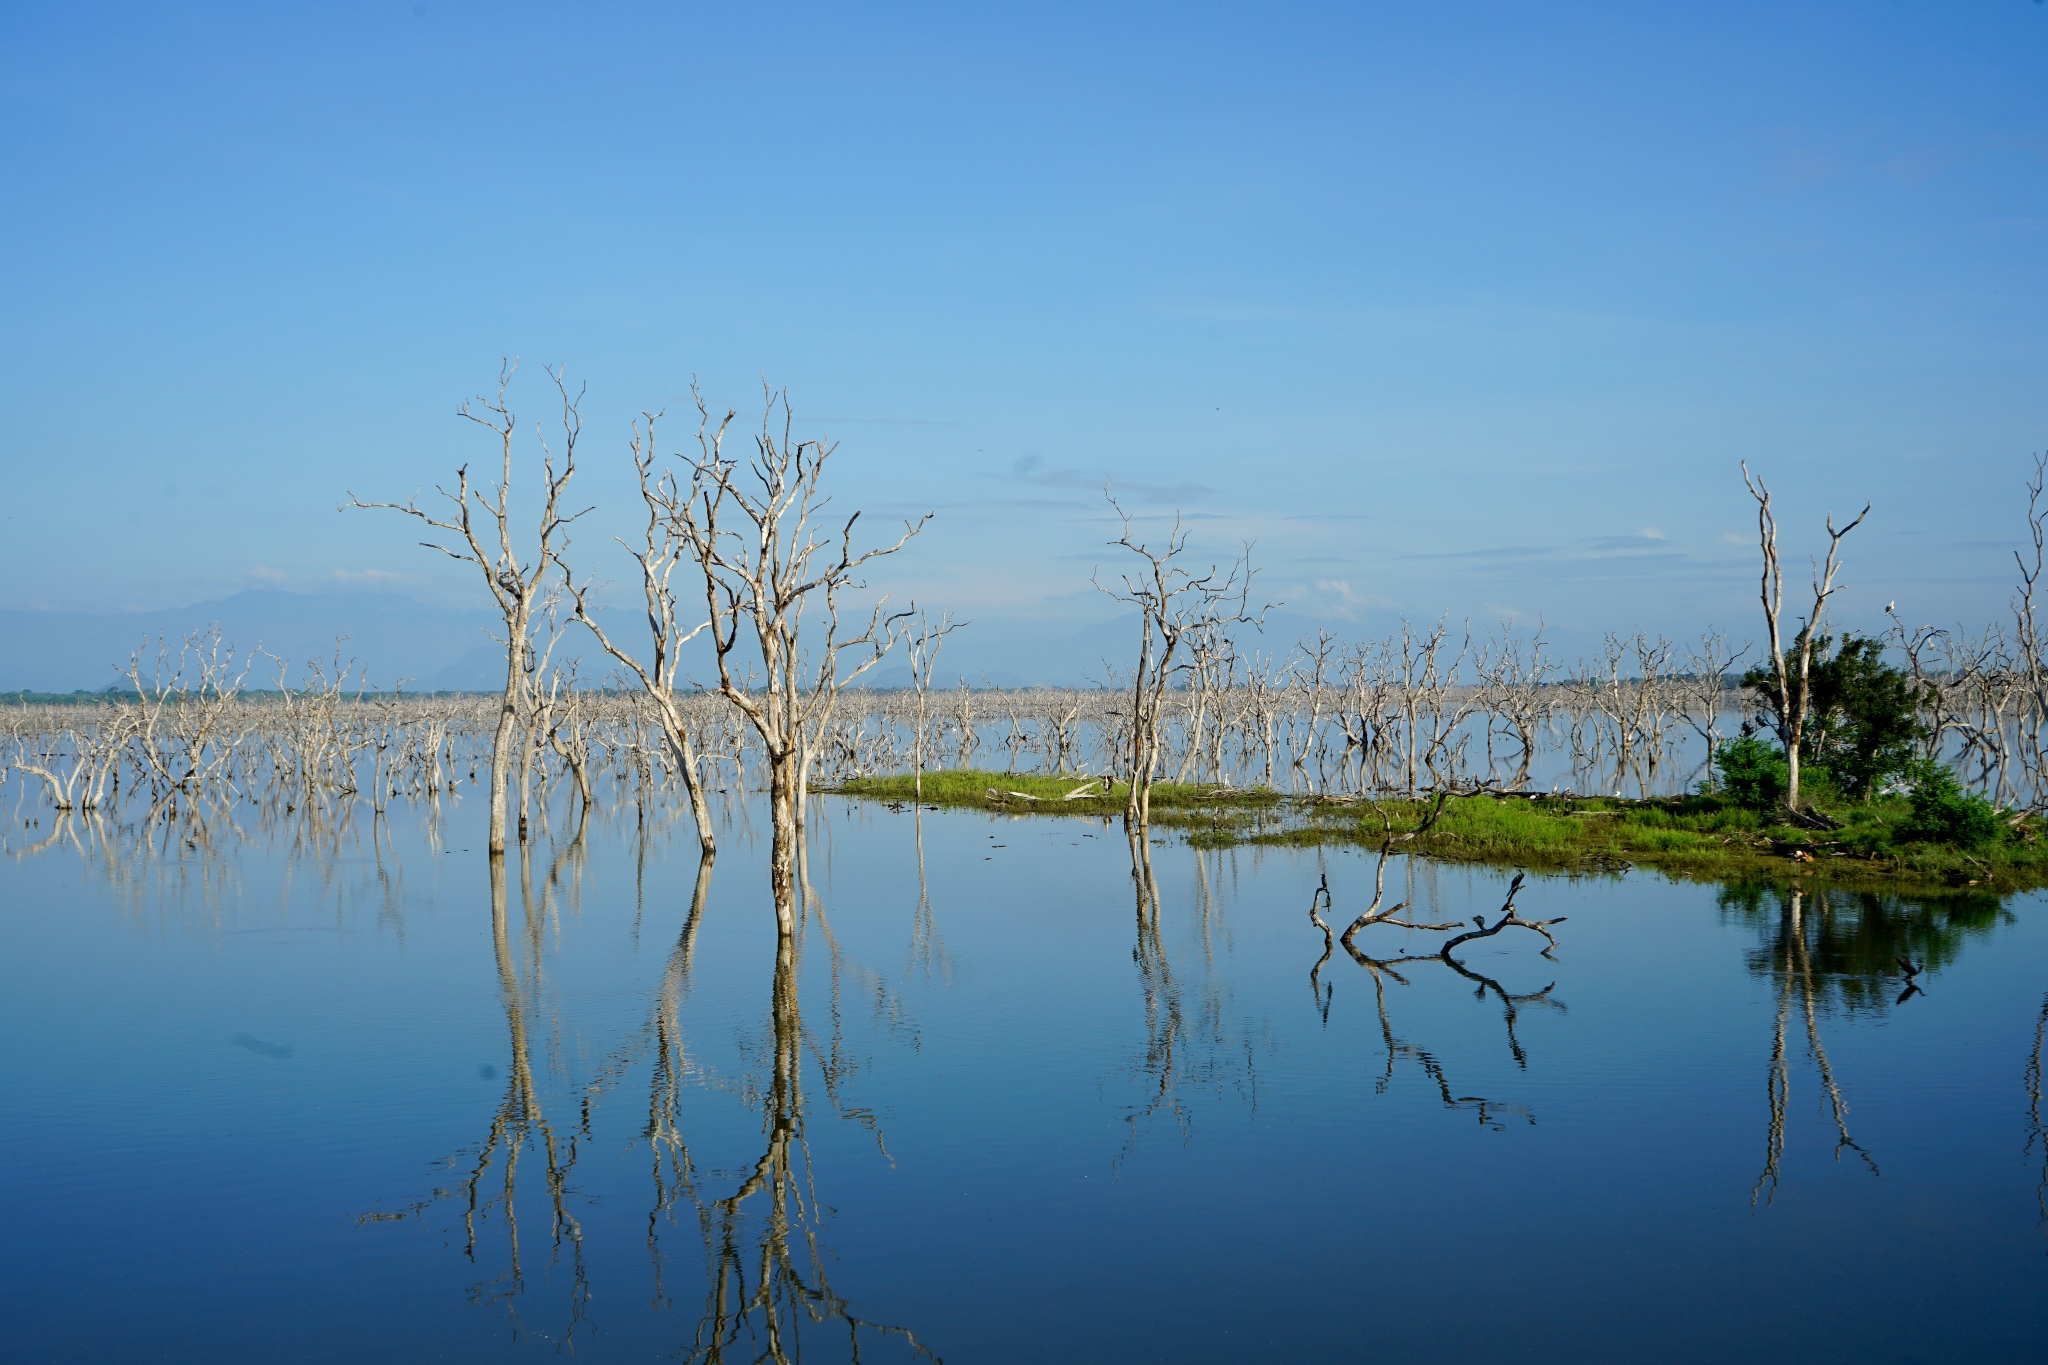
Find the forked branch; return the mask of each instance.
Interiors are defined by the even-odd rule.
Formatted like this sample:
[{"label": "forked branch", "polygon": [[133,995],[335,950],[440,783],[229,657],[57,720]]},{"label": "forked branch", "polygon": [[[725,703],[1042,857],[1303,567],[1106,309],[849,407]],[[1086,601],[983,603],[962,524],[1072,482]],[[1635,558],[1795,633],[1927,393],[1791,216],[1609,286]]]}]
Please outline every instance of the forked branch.
[{"label": "forked branch", "polygon": [[1474,916],[1475,928],[1446,941],[1438,950],[1438,955],[1448,962],[1454,962],[1450,955],[1453,949],[1471,940],[1492,936],[1509,927],[1526,928],[1541,935],[1548,945],[1542,952],[1547,958],[1556,946],[1556,941],[1549,931],[1548,926],[1566,921],[1564,916],[1541,920],[1530,920],[1521,916],[1515,904],[1515,898],[1525,879],[1525,874],[1517,873],[1512,880],[1498,920],[1489,926],[1483,914]]}]

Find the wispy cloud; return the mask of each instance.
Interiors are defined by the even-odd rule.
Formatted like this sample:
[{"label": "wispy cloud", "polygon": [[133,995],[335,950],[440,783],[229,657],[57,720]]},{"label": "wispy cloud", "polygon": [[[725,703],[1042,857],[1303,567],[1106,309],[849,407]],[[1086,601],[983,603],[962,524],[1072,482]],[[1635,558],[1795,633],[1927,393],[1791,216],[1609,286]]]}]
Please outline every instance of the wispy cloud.
[{"label": "wispy cloud", "polygon": [[1327,578],[1315,580],[1293,595],[1303,610],[1320,617],[1351,621],[1361,620],[1372,610],[1393,610],[1396,605],[1390,598],[1356,591],[1349,580]]},{"label": "wispy cloud", "polygon": [[1618,566],[1626,566],[1636,572],[1654,572],[1683,566],[1694,567],[1708,562],[1672,544],[1662,532],[1652,527],[1634,533],[1591,537],[1550,545],[1517,544],[1444,551],[1413,552],[1400,556],[1403,560],[1469,563],[1519,569],[1541,565],[1547,573],[1567,572],[1576,565],[1611,572]]},{"label": "wispy cloud", "polygon": [[1120,478],[1109,470],[1089,470],[1073,467],[1049,467],[1043,457],[1035,453],[1027,453],[1015,461],[1006,473],[986,474],[982,477],[1044,489],[1086,490],[1098,496],[1106,489],[1114,495],[1154,502],[1171,503],[1202,500],[1215,492],[1211,486],[1194,482],[1171,484]]}]

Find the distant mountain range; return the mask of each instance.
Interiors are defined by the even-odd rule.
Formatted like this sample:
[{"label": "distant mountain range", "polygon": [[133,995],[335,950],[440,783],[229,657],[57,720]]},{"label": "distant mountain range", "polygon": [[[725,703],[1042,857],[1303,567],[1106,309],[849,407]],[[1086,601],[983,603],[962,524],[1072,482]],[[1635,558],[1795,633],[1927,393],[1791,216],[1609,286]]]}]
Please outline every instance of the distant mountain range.
[{"label": "distant mountain range", "polygon": [[[310,659],[331,671],[339,636],[342,660],[355,660],[372,685],[386,689],[403,677],[420,690],[457,690],[492,686],[490,663],[504,655],[485,633],[489,615],[433,607],[396,593],[299,593],[255,588],[221,599],[168,610],[114,613],[1,611],[0,690],[96,690],[125,682],[125,667],[138,648],[152,659],[160,636],[174,651],[186,634],[219,624],[225,641],[243,653],[258,647],[291,663],[290,679],[297,686]],[[250,674],[247,686],[276,685],[276,664],[261,662]]]},{"label": "distant mountain range", "polygon": [[[392,592],[297,593],[274,589],[254,589],[170,610],[115,613],[0,611],[0,692],[98,690],[125,683],[126,664],[138,648],[153,656],[159,636],[175,649],[184,636],[216,624],[239,652],[257,648],[289,662],[292,685],[301,684],[308,660],[330,669],[337,649],[373,687],[388,688],[402,679],[408,690],[492,690],[503,682],[503,651],[488,632],[496,623],[494,611],[438,608]],[[1106,678],[1106,664],[1128,669],[1137,634],[1135,619],[1112,619],[1074,630],[974,622],[948,638],[937,659],[937,684],[951,687],[964,675],[971,686],[1088,685]],[[1306,618],[1274,613],[1263,636],[1244,631],[1238,648],[1282,654],[1319,624]],[[573,627],[556,653],[559,661],[580,657],[585,681],[600,681],[614,669],[585,633]],[[898,652],[862,680],[879,688],[908,686],[909,669]],[[277,665],[265,661],[250,673],[248,686],[275,686]],[[620,622],[615,636],[638,640],[635,616],[622,608],[609,614]],[[685,660],[686,670],[706,677],[712,662],[707,651]]]}]

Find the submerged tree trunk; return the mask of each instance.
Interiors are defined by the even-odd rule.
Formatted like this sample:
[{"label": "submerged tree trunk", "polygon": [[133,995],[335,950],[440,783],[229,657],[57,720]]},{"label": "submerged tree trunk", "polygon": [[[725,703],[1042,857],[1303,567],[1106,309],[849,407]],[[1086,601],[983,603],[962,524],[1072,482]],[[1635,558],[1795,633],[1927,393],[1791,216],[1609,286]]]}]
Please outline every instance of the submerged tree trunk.
[{"label": "submerged tree trunk", "polygon": [[[513,739],[518,717],[518,689],[521,684],[519,650],[508,647],[508,674],[494,738],[491,758],[488,851],[491,855],[502,856],[506,849],[506,835],[508,820],[508,793]],[[516,638],[524,639],[521,631]]]}]

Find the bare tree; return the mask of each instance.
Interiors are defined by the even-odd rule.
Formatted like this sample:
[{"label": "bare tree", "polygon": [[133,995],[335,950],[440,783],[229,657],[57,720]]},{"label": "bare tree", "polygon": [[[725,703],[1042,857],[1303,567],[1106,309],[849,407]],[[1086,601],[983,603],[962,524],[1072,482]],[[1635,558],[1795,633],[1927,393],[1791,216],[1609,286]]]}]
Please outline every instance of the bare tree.
[{"label": "bare tree", "polygon": [[1479,673],[1491,695],[1494,717],[1488,720],[1489,756],[1495,728],[1504,726],[1519,747],[1518,765],[1512,784],[1519,789],[1528,783],[1538,727],[1548,719],[1552,704],[1544,688],[1556,666],[1544,660],[1543,624],[1539,621],[1526,657],[1508,622],[1502,620],[1498,648],[1489,651],[1481,661]]},{"label": "bare tree", "polygon": [[[786,391],[766,390],[762,426],[746,468],[722,452],[731,413],[715,424],[701,395],[692,387],[700,415],[699,454],[691,473],[692,498],[680,506],[674,524],[703,575],[710,639],[719,675],[719,691],[741,712],[760,740],[768,775],[772,826],[771,879],[780,930],[791,934],[795,863],[812,735],[829,721],[841,691],[881,660],[906,631],[908,612],[888,613],[886,597],[875,603],[858,634],[842,634],[843,596],[866,586],[857,575],[863,565],[901,549],[931,518],[906,523],[896,541],[856,553],[852,537],[860,512],[851,514],[835,534],[813,524],[830,500],[820,494],[822,474],[837,443],[796,439]],[[744,623],[758,648],[762,672],[759,690],[749,687],[733,658]],[[823,635],[811,649],[801,633],[806,610],[814,604],[822,609]]]},{"label": "bare tree", "polygon": [[905,636],[914,698],[914,727],[913,744],[914,766],[913,786],[914,798],[921,802],[928,724],[928,699],[936,658],[945,636],[969,623],[955,621],[950,613],[943,613],[936,622],[926,612],[917,612],[915,627]]},{"label": "bare tree", "polygon": [[574,472],[575,446],[581,430],[580,395],[570,396],[562,369],[548,370],[562,402],[563,452],[558,474],[553,449],[542,438],[542,508],[532,557],[523,563],[514,543],[510,497],[517,420],[505,399],[517,362],[504,362],[493,398],[476,397],[461,404],[457,414],[494,432],[501,448],[501,475],[490,497],[470,483],[466,464],[457,468],[456,488],[435,487],[450,509],[438,516],[419,505],[417,498],[404,503],[364,502],[351,492],[345,507],[390,509],[415,518],[443,535],[420,544],[478,567],[498,607],[505,629],[506,677],[495,730],[491,768],[489,853],[502,856],[506,846],[508,776],[513,755],[512,741],[524,707],[536,609],[567,548],[567,529],[583,512],[565,513],[561,502]]},{"label": "bare tree", "polygon": [[1830,542],[1824,564],[1813,569],[1813,605],[1792,644],[1796,652],[1796,677],[1788,663],[1780,628],[1783,600],[1783,577],[1777,541],[1777,529],[1769,492],[1760,478],[1751,476],[1744,461],[1742,471],[1745,483],[1758,505],[1760,546],[1763,562],[1760,593],[1767,626],[1772,675],[1769,700],[1789,769],[1785,806],[1794,819],[1800,819],[1800,747],[1808,719],[1812,654],[1821,629],[1828,599],[1834,594],[1841,541],[1868,515],[1870,504],[1837,531],[1830,514],[1825,523]]},{"label": "bare tree", "polygon": [[1115,600],[1140,609],[1142,639],[1130,683],[1132,707],[1127,737],[1130,786],[1125,823],[1138,827],[1148,826],[1150,794],[1160,760],[1160,718],[1166,693],[1193,661],[1181,653],[1190,636],[1206,636],[1231,623],[1260,624],[1267,608],[1252,613],[1247,605],[1253,573],[1248,544],[1240,558],[1225,570],[1212,565],[1199,576],[1177,563],[1187,546],[1187,535],[1178,514],[1161,548],[1133,539],[1132,519],[1106,488],[1105,497],[1121,521],[1121,536],[1108,544],[1129,550],[1144,562],[1136,574],[1121,574],[1117,586],[1107,586],[1097,577],[1095,586]]},{"label": "bare tree", "polygon": [[[715,854],[715,833],[704,793],[692,736],[677,696],[682,648],[710,626],[708,617],[685,629],[671,578],[690,550],[683,526],[689,507],[703,488],[702,471],[694,472],[688,486],[679,483],[673,471],[657,473],[656,428],[662,412],[642,412],[643,427],[637,422],[631,450],[646,518],[640,546],[626,545],[640,569],[653,655],[645,662],[612,640],[590,609],[588,585],[569,584],[577,618],[589,629],[608,654],[631,671],[652,703],[687,794],[703,854]],[[709,439],[714,449],[721,444],[730,412]]]},{"label": "bare tree", "polygon": [[1710,627],[1702,633],[1699,646],[1687,649],[1687,675],[1679,681],[1679,716],[1706,743],[1705,776],[1706,790],[1712,790],[1715,779],[1715,760],[1720,737],[1718,722],[1728,698],[1728,674],[1749,649],[1747,645],[1731,650],[1723,633]]},{"label": "bare tree", "polygon": [[2028,537],[2031,548],[2031,564],[2025,552],[2014,551],[2021,581],[2011,603],[2015,617],[2018,679],[2024,693],[2017,748],[2035,809],[2048,799],[2048,792],[2044,792],[2044,777],[2048,777],[2048,762],[2044,762],[2042,727],[2048,716],[2048,659],[2045,655],[2036,599],[2044,571],[2048,569],[2048,506],[2044,506],[2044,488],[2048,488],[2048,454],[2036,456],[2034,472],[2026,484]]}]

